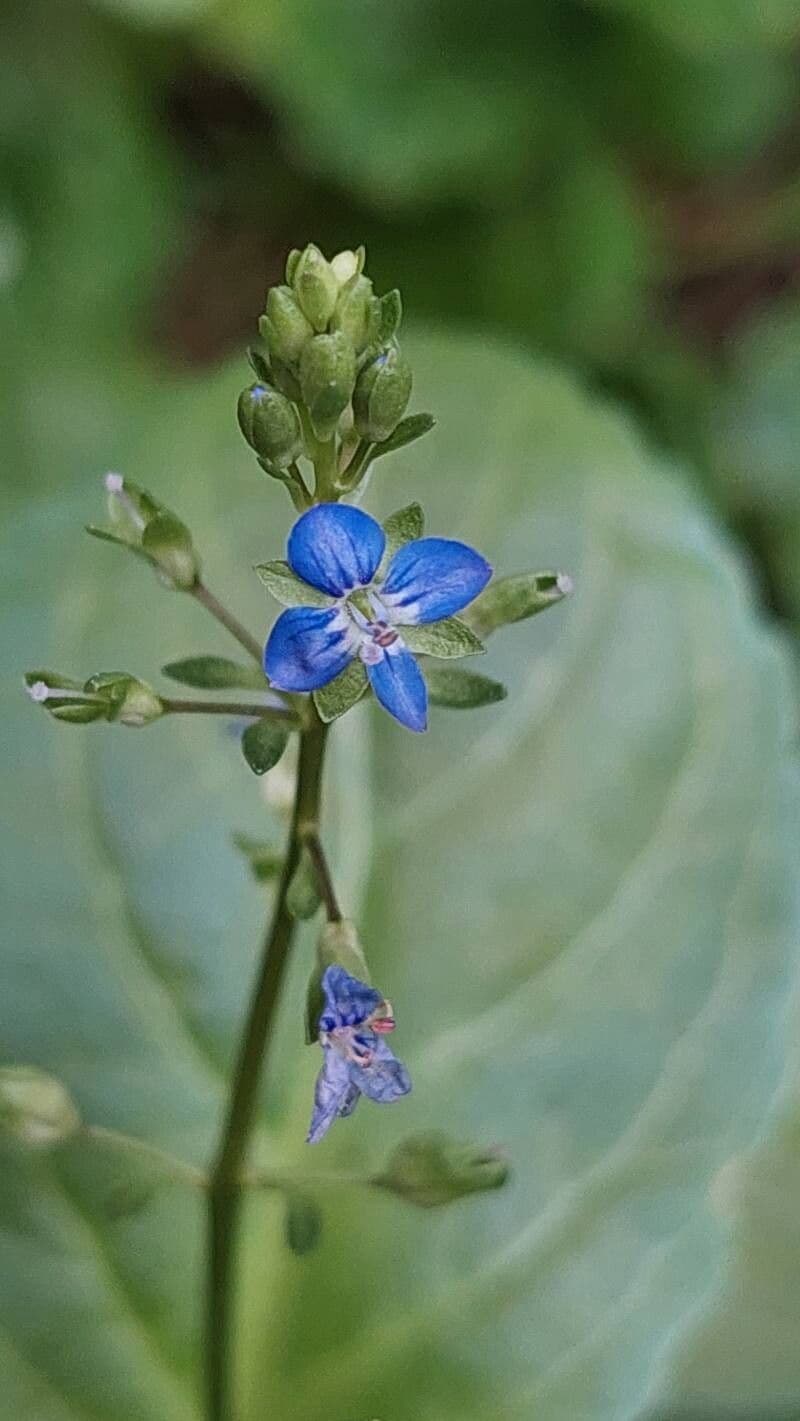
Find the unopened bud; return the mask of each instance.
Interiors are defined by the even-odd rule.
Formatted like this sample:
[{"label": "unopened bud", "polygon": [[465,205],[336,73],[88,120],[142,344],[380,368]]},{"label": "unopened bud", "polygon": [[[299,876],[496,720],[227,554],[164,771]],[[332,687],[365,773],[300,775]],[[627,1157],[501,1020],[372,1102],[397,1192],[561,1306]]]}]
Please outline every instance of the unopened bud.
[{"label": "unopened bud", "polygon": [[383,1172],[372,1181],[375,1185],[395,1194],[420,1207],[434,1207],[452,1202],[467,1195],[501,1187],[508,1179],[509,1167],[505,1158],[496,1150],[481,1150],[472,1145],[453,1141],[438,1131],[411,1137],[400,1144],[392,1153]]},{"label": "unopened bud", "polygon": [[56,1078],[35,1068],[22,1066],[0,1068],[0,1130],[6,1130],[29,1145],[43,1147],[60,1143],[76,1133],[81,1124],[79,1112],[65,1086]]},{"label": "unopened bud", "polygon": [[371,281],[366,277],[359,275],[354,282],[347,285],[340,293],[331,322],[332,329],[340,331],[349,338],[357,354],[364,350],[372,335],[374,323],[374,300]]},{"label": "unopened bud", "polygon": [[267,296],[266,312],[259,322],[259,329],[268,346],[272,357],[288,365],[295,364],[308,340],[314,334],[314,329],[300,307],[293,291],[289,286],[278,286],[270,289]]},{"label": "unopened bud", "polygon": [[284,395],[264,384],[255,383],[241,393],[238,404],[238,419],[243,435],[253,450],[267,462],[279,468],[285,468],[303,452],[303,437],[298,413],[294,406]]},{"label": "unopened bud", "polygon": [[363,246],[354,251],[350,250],[343,250],[333,257],[330,264],[333,270],[340,288],[344,286],[363,271],[365,256],[365,250]]},{"label": "unopened bud", "polygon": [[162,701],[149,685],[140,679],[123,672],[96,673],[86,683],[85,690],[102,697],[106,703],[106,719],[137,728],[151,723],[165,714]]},{"label": "unopened bud", "polygon": [[316,336],[305,347],[300,362],[300,381],[303,400],[306,405],[317,437],[326,440],[334,433],[341,415],[350,402],[355,382],[355,351],[352,343],[341,331],[330,334]]},{"label": "unopened bud", "polygon": [[325,330],[333,313],[339,290],[339,283],[332,267],[315,244],[309,244],[301,254],[294,268],[292,283],[300,308],[317,332]]},{"label": "unopened bud", "polygon": [[402,418],[410,398],[412,386],[412,371],[408,362],[397,346],[389,346],[366,365],[359,374],[353,397],[355,426],[362,438],[379,443],[389,438]]}]

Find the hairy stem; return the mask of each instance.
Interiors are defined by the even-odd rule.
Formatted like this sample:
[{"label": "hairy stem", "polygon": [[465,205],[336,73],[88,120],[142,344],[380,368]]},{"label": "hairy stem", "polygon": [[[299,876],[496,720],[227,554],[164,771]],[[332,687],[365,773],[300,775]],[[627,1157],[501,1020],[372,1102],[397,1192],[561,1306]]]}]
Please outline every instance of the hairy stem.
[{"label": "hairy stem", "polygon": [[277,895],[234,1071],[225,1123],[209,1186],[206,1366],[208,1421],[233,1421],[230,1372],[230,1340],[232,1331],[233,1291],[237,1227],[241,1203],[243,1164],[256,1105],[259,1082],[269,1043],[296,925],[287,908],[286,896],[302,850],[301,826],[316,825],[318,819],[326,730],[310,703],[309,721],[300,738],[299,762],[291,828]]},{"label": "hairy stem", "polygon": [[209,612],[227,630],[258,664],[262,665],[262,645],[210,591],[199,578],[192,590],[192,594]]},{"label": "hairy stem", "polygon": [[166,714],[180,714],[189,713],[219,715],[273,720],[286,724],[288,728],[299,727],[300,721],[297,715],[288,708],[231,701],[210,701],[190,699],[177,699],[160,697],[162,705]]}]

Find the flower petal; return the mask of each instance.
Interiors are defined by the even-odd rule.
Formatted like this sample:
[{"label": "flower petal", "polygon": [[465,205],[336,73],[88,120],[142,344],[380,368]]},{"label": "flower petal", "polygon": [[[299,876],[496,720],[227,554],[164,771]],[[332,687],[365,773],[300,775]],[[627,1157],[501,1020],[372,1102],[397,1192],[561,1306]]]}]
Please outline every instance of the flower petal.
[{"label": "flower petal", "polygon": [[492,575],[492,568],[478,552],[464,544],[453,540],[438,538],[415,539],[401,547],[392,559],[380,593],[382,601],[391,609],[394,620],[400,624],[424,624],[448,617],[460,611],[482,591]]},{"label": "flower petal", "polygon": [[352,1065],[332,1047],[324,1047],[324,1064],[316,1080],[312,1118],[307,1137],[307,1143],[316,1143],[323,1138],[343,1108],[348,1114],[354,1107],[351,1097],[353,1086],[351,1079]]},{"label": "flower petal", "polygon": [[368,677],[377,700],[392,716],[409,729],[420,732],[427,729],[427,687],[416,660],[410,652],[404,650],[391,654],[387,654],[377,663],[366,667]]},{"label": "flower petal", "polygon": [[353,658],[354,650],[347,617],[338,609],[295,607],[283,612],[272,629],[264,652],[264,668],[271,685],[280,690],[300,692],[311,691],[326,684],[342,671]]},{"label": "flower petal", "polygon": [[326,968],[321,982],[326,1004],[320,1018],[320,1031],[330,1031],[343,1026],[357,1026],[364,1022],[382,1003],[384,999],[378,991],[353,977],[341,965],[333,964]]},{"label": "flower petal", "polygon": [[287,553],[289,564],[296,574],[315,588],[337,597],[371,582],[382,558],[385,546],[385,533],[378,522],[358,508],[339,504],[320,504],[310,509],[300,517],[293,527],[288,540]]},{"label": "flower petal", "polygon": [[344,1118],[352,1114],[361,1096],[361,1090],[351,1081],[346,1094],[338,1110],[338,1117]]},{"label": "flower petal", "polygon": [[375,1036],[371,1063],[367,1066],[360,1066],[354,1063],[349,1064],[350,1079],[365,1096],[380,1103],[388,1103],[409,1093],[412,1088],[412,1083],[407,1069],[394,1055],[384,1038]]}]

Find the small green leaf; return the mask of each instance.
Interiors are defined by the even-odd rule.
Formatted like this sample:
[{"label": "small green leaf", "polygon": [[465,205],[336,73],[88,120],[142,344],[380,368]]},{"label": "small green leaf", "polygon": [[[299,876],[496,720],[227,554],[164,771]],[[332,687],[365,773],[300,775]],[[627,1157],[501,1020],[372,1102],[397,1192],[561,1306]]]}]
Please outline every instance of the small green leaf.
[{"label": "small green leaf", "polygon": [[422,437],[435,426],[437,420],[430,414],[423,413],[405,417],[398,424],[391,435],[385,440],[378,444],[374,445],[370,453],[369,462],[373,462],[376,458],[397,450],[409,444]]},{"label": "small green leaf", "polygon": [[322,1215],[318,1206],[305,1196],[293,1195],[287,1199],[284,1228],[286,1242],[290,1250],[297,1256],[302,1256],[314,1250],[319,1242],[322,1230]]},{"label": "small green leaf", "polygon": [[271,594],[281,605],[289,607],[306,605],[323,607],[332,605],[333,599],[296,576],[286,561],[276,560],[254,566],[256,573]]},{"label": "small green leaf", "polygon": [[274,767],[280,759],[286,747],[288,739],[288,733],[284,727],[265,717],[248,726],[242,735],[241,744],[244,757],[248,764],[255,774],[262,775]]},{"label": "small green leaf", "polygon": [[406,543],[421,537],[424,531],[424,513],[420,504],[415,502],[399,510],[388,517],[382,524],[386,537],[386,546],[383,562],[387,563],[398,549]]},{"label": "small green leaf", "polygon": [[306,920],[314,916],[321,904],[313,862],[307,850],[303,848],[298,863],[287,890],[286,903],[289,912],[297,919]]},{"label": "small green leaf", "polygon": [[226,658],[214,655],[200,655],[169,663],[162,668],[163,674],[181,684],[200,689],[217,689],[240,688],[264,690],[267,683],[263,674],[256,666],[243,666]]},{"label": "small green leaf", "polygon": [[400,325],[402,318],[402,299],[399,289],[394,289],[380,298],[380,321],[378,339],[383,346],[394,336]]},{"label": "small green leaf", "polygon": [[85,526],[85,531],[95,538],[123,547],[140,557],[147,558],[138,541],[134,542],[131,538],[124,537],[117,532],[97,525],[90,524]]},{"label": "small green leaf", "polygon": [[233,833],[233,841],[236,847],[248,861],[251,873],[258,882],[271,882],[279,876],[283,866],[283,856],[268,843],[254,839],[243,833]]},{"label": "small green leaf", "polygon": [[507,691],[504,686],[488,677],[453,667],[440,667],[432,666],[425,669],[430,701],[435,705],[461,709],[476,708],[501,701],[507,697]]},{"label": "small green leaf", "polygon": [[566,574],[553,572],[540,572],[515,575],[493,581],[477,599],[464,615],[478,635],[484,637],[504,625],[526,619],[559,602],[572,591],[572,581]]},{"label": "small green leaf", "polygon": [[458,618],[452,617],[428,625],[404,627],[400,629],[402,638],[413,652],[445,659],[451,659],[483,653],[486,649],[470,627]]},{"label": "small green leaf", "polygon": [[321,719],[327,723],[336,719],[352,708],[369,688],[365,669],[360,659],[354,659],[339,675],[322,687],[313,692],[313,700]]},{"label": "small green leaf", "polygon": [[508,1163],[496,1149],[480,1150],[473,1145],[452,1141],[443,1133],[431,1132],[407,1138],[393,1151],[383,1172],[372,1181],[375,1185],[395,1194],[420,1207],[435,1207],[452,1202],[472,1193],[500,1188],[506,1183],[509,1172]]}]

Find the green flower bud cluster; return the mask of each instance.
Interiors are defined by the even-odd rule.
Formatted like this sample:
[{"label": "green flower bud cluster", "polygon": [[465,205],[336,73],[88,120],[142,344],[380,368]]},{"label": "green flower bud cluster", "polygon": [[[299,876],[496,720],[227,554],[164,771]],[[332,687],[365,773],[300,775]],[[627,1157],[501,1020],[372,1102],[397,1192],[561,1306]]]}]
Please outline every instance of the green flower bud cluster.
[{"label": "green flower bud cluster", "polygon": [[390,440],[402,418],[411,396],[412,372],[396,341],[403,308],[397,290],[379,298],[364,271],[365,249],[340,252],[329,261],[314,243],[291,252],[287,261],[285,283],[270,289],[258,328],[266,351],[251,351],[250,358],[257,379],[239,397],[238,414],[241,431],[266,473],[286,483],[297,508],[307,507],[312,498],[296,462],[303,454],[314,464],[317,496],[332,498],[355,487],[367,468],[369,447]]}]

